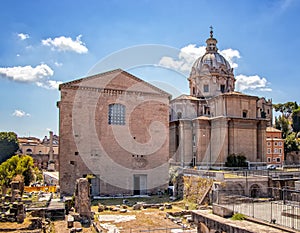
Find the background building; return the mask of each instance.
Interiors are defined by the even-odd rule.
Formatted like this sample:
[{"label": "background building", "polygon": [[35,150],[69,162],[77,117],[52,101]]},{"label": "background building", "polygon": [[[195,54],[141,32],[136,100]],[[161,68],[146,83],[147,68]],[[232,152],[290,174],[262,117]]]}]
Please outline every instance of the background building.
[{"label": "background building", "polygon": [[277,166],[281,166],[283,165],[285,160],[284,153],[284,139],[282,139],[282,131],[272,127],[267,127],[266,132],[266,137],[267,151],[266,155],[268,164],[273,164]]},{"label": "background building", "polygon": [[50,170],[58,170],[59,168],[59,157],[58,153],[59,149],[59,137],[51,132],[48,139],[46,135],[42,141],[40,139],[33,137],[19,137],[18,140],[20,149],[20,153],[23,154],[31,155],[34,160],[34,164],[40,169],[48,170],[50,162],[54,164],[53,165]]},{"label": "background building", "polygon": [[169,137],[168,131],[169,105],[170,95],[163,91],[122,70],[115,70],[65,83],[60,85],[61,99],[58,103],[59,115],[60,146],[59,150],[60,156],[60,186],[62,195],[73,195],[76,179],[87,176],[91,178],[92,188],[92,195],[139,194],[151,193],[167,187],[168,181]]}]

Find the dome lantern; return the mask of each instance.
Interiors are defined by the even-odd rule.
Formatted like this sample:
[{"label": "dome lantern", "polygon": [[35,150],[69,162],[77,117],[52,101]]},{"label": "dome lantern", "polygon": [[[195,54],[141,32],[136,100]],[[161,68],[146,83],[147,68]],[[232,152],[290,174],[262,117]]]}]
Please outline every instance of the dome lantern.
[{"label": "dome lantern", "polygon": [[190,85],[190,91],[191,95],[199,97],[205,97],[214,96],[225,92],[234,91],[234,86],[235,81],[232,68],[229,63],[218,51],[217,44],[217,40],[213,36],[213,28],[211,25],[210,30],[210,37],[206,41],[207,46],[205,54],[197,59],[194,63],[192,67],[189,79]]}]

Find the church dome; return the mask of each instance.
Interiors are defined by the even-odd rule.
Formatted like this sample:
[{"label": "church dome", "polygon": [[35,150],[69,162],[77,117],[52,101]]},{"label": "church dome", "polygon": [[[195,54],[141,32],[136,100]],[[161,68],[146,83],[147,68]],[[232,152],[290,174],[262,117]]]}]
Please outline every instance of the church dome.
[{"label": "church dome", "polygon": [[225,93],[234,91],[235,85],[235,80],[234,76],[233,71],[229,63],[218,51],[217,44],[217,40],[213,36],[213,31],[211,26],[210,37],[206,41],[206,53],[195,61],[191,70],[189,78],[190,95],[199,98],[208,98],[219,95]]},{"label": "church dome", "polygon": [[222,55],[217,52],[213,53],[207,53],[201,57],[196,60],[193,65],[193,69],[197,72],[200,73],[204,68],[208,66],[210,68],[220,69],[222,68],[226,70],[231,70],[230,64],[229,63]]},{"label": "church dome", "polygon": [[232,69],[229,63],[222,55],[218,53],[218,50],[216,44],[217,44],[217,40],[213,37],[213,32],[211,29],[210,34],[210,38],[207,39],[206,42],[207,43],[206,52],[203,56],[198,58],[194,63],[192,67],[191,74],[191,76],[197,76],[202,74],[207,74],[207,72],[220,72],[228,74],[232,74]]}]

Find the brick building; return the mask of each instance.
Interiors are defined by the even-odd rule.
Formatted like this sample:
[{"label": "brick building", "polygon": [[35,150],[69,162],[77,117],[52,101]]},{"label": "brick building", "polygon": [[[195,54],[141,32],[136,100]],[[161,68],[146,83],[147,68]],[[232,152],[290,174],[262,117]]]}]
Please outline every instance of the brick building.
[{"label": "brick building", "polygon": [[285,160],[284,155],[284,139],[282,139],[282,131],[272,127],[267,127],[266,132],[266,150],[267,148],[266,154],[267,160],[267,164],[273,164],[277,166],[282,166]]},{"label": "brick building", "polygon": [[[59,149],[59,137],[51,132],[50,133],[50,137],[45,136],[43,140],[38,139],[40,138],[32,137],[19,137],[18,140],[20,149],[20,153],[29,155],[33,158],[35,166],[39,168],[40,169],[46,170],[58,170],[59,168],[59,157],[58,153]],[[50,162],[54,165],[49,169],[49,166]]]},{"label": "brick building", "polygon": [[60,152],[60,187],[62,195],[73,195],[76,179],[87,176],[91,178],[92,190],[92,195],[139,194],[151,193],[167,187],[168,179],[169,139],[168,128],[170,95],[163,91],[122,70],[118,69],[69,82],[60,85],[61,99],[58,103],[59,112]]}]

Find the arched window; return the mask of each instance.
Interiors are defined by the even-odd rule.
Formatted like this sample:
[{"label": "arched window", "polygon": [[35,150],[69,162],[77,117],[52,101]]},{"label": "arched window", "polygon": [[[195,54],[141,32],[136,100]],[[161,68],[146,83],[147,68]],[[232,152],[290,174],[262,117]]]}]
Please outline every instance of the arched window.
[{"label": "arched window", "polygon": [[27,156],[28,155],[32,155],[32,149],[28,148],[26,151]]},{"label": "arched window", "polygon": [[181,119],[182,117],[182,113],[181,112],[177,112],[177,119]]},{"label": "arched window", "polygon": [[108,124],[111,125],[125,125],[125,106],[121,104],[111,104],[109,105],[108,118]]}]

